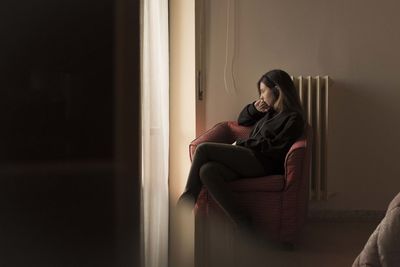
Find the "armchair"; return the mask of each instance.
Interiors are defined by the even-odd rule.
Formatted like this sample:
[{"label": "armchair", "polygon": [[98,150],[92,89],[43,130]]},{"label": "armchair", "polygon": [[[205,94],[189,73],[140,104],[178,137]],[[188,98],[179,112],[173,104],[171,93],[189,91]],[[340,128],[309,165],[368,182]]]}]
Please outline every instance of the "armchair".
[{"label": "armchair", "polygon": [[[241,179],[229,183],[228,185],[234,193],[237,198],[239,204],[245,209],[249,211],[252,217],[254,226],[258,232],[272,240],[279,242],[294,244],[305,221],[308,207],[309,178],[312,132],[308,125],[304,136],[298,139],[292,146],[286,156],[285,163],[285,175],[274,175],[262,177]],[[208,142],[232,143],[238,138],[244,138],[248,137],[252,128],[238,125],[235,121],[226,121],[217,124],[212,128],[190,143],[189,147],[190,157],[192,159],[196,148],[200,143]],[[199,248],[204,249],[207,238],[208,217],[211,212],[215,213],[224,217],[225,215],[222,210],[209,194],[204,186],[198,198],[194,211],[195,215],[195,242],[196,250]]]}]

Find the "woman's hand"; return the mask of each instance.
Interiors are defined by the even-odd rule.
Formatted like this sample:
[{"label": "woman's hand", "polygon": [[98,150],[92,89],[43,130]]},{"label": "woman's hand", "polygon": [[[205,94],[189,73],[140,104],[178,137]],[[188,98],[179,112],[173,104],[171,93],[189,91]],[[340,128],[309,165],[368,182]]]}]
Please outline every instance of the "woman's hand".
[{"label": "woman's hand", "polygon": [[270,107],[266,102],[261,99],[258,99],[254,104],[255,108],[260,112],[267,112]]}]

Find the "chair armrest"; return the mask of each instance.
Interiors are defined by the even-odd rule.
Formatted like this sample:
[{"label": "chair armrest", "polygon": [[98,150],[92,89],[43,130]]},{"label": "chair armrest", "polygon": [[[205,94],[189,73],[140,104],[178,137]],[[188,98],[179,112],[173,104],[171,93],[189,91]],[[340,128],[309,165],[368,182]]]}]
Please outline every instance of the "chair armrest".
[{"label": "chair armrest", "polygon": [[227,121],[223,122],[221,122],[215,125],[210,129],[205,132],[192,141],[189,146],[190,159],[192,160],[192,158],[196,149],[199,144],[206,142],[228,143],[232,143],[234,142],[232,134]]},{"label": "chair armrest", "polygon": [[305,134],[295,142],[289,150],[286,156],[285,161],[285,191],[289,189],[293,185],[297,182],[298,178],[308,179],[310,172],[310,166],[312,146],[312,139],[313,135],[311,126],[307,125]]},{"label": "chair armrest", "polygon": [[196,147],[200,144],[206,142],[213,142],[231,144],[239,138],[244,138],[249,135],[250,131],[251,131],[252,127],[241,126],[236,123],[238,122],[232,121],[225,121],[217,124],[207,131],[198,137],[190,143],[189,148],[190,159],[192,160]]},{"label": "chair armrest", "polygon": [[292,147],[286,157],[285,164],[285,186],[284,190],[286,191],[300,179],[303,177],[304,168],[305,152],[305,147],[304,147],[299,146],[294,148]]}]

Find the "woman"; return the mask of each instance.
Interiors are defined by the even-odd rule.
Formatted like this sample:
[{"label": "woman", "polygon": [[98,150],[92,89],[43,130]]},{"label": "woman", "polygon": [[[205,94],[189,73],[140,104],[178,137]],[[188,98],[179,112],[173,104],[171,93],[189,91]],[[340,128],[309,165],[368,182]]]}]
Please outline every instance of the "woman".
[{"label": "woman", "polygon": [[231,192],[226,185],[226,182],[247,177],[257,177],[284,173],[284,163],[285,157],[292,144],[302,135],[305,127],[305,121],[301,104],[295,87],[289,75],[281,70],[272,70],[262,76],[257,84],[259,95],[259,99],[248,105],[241,111],[238,120],[238,125],[249,126],[255,125],[248,139],[237,140],[235,145],[216,143],[203,143],[197,147],[189,174],[185,190],[179,199],[178,206],[188,202],[192,208],[196,200],[204,184],[211,195],[233,221],[240,227],[251,227],[251,218],[244,210],[240,210],[236,204]]}]

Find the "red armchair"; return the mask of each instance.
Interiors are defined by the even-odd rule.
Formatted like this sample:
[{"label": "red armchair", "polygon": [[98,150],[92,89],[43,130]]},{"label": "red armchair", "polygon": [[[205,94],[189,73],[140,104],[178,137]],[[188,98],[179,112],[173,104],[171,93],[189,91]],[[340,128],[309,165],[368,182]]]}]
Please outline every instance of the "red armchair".
[{"label": "red armchair", "polygon": [[[312,134],[311,127],[308,126],[303,137],[299,138],[292,146],[286,156],[285,163],[285,174],[236,180],[228,184],[237,198],[240,205],[250,212],[255,227],[259,233],[275,241],[294,244],[305,221],[307,215],[308,205],[309,179]],[[232,143],[238,138],[247,138],[252,128],[250,127],[239,126],[236,122],[230,121],[219,123],[190,143],[189,147],[191,160],[197,146],[203,142],[209,142]],[[225,216],[223,212],[208,193],[206,188],[203,187],[196,204],[194,212],[195,214],[195,228],[196,250],[199,248],[206,248],[204,242],[209,239],[204,235],[207,235],[208,222],[207,218],[210,212]]]}]

